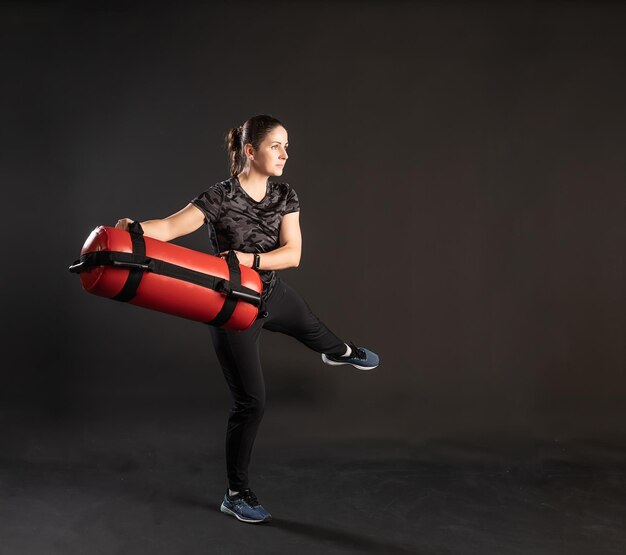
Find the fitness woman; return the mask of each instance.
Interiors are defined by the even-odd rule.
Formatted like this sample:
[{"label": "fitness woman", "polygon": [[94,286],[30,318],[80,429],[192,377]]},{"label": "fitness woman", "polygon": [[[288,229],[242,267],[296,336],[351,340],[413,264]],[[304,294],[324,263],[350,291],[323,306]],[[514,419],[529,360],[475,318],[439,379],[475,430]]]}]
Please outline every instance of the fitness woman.
[{"label": "fitness woman", "polygon": [[[263,283],[262,297],[266,300],[266,309],[246,331],[235,331],[209,325],[215,351],[234,401],[229,416],[225,443],[228,485],[220,510],[243,522],[258,523],[271,521],[271,516],[259,502],[248,483],[248,470],[252,449],[265,408],[265,387],[259,352],[258,340],[262,328],[292,336],[321,355],[323,362],[332,365],[350,364],[361,370],[374,369],[379,363],[379,357],[369,350],[341,340],[315,315],[301,295],[277,275],[276,270],[298,267],[301,255],[301,232],[299,222],[299,202],[296,192],[288,183],[268,181],[270,176],[282,176],[287,159],[288,139],[287,129],[276,119],[267,115],[257,115],[247,120],[242,126],[230,130],[226,138],[230,162],[230,178],[213,185],[194,199],[183,209],[169,217],[141,222],[145,235],[166,241],[191,233],[206,223],[210,241],[210,253],[216,256],[225,256],[229,250],[234,250],[240,264],[256,269]],[[117,221],[116,228],[127,229],[132,220],[124,218]]]}]

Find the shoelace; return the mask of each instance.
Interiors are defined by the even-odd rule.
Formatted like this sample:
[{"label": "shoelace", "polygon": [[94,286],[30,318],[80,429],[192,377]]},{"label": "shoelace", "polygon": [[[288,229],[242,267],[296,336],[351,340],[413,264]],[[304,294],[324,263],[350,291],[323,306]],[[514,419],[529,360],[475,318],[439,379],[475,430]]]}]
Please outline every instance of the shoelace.
[{"label": "shoelace", "polygon": [[350,357],[356,356],[357,358],[365,360],[366,358],[366,354],[364,350],[358,347],[351,341],[348,343],[352,350]]},{"label": "shoelace", "polygon": [[259,505],[258,499],[257,498],[255,494],[249,489],[245,489],[241,494],[242,499],[243,499],[252,507]]}]

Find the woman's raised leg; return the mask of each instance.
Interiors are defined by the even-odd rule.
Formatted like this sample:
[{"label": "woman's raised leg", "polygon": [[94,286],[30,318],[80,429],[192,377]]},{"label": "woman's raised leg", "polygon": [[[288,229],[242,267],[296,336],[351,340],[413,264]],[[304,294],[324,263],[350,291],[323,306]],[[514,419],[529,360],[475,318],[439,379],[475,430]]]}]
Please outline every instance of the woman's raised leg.
[{"label": "woman's raised leg", "polygon": [[347,350],[346,343],[328,328],[313,312],[303,297],[292,287],[280,278],[276,284],[277,290],[273,292],[268,303],[268,311],[269,315],[263,325],[265,329],[280,332],[294,337],[313,350],[319,352],[339,356],[343,355]]}]

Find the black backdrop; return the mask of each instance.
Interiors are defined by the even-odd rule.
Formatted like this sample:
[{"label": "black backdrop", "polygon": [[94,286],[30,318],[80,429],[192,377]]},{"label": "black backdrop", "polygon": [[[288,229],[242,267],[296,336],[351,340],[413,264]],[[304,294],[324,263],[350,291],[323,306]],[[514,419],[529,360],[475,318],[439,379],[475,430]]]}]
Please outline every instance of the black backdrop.
[{"label": "black backdrop", "polygon": [[[619,3],[307,2],[221,3],[162,6],[16,2],[2,4],[2,51],[3,326],[2,413],[46,418],[94,418],[154,411],[179,415],[216,408],[224,414],[231,401],[205,326],[88,295],[67,270],[91,229],[126,216],[142,220],[170,215],[211,184],[228,176],[223,134],[255,113],[269,113],[286,123],[291,154],[284,176],[300,197],[303,255],[300,267],[281,272],[336,334],[379,352],[383,364],[371,373],[322,365],[318,355],[287,336],[263,332],[261,345],[270,411],[284,411],[286,427],[309,423],[310,433],[375,434],[412,439],[461,433],[577,437],[623,434],[625,427],[625,144],[626,114],[624,6]],[[200,250],[207,243],[204,229],[176,242]]]}]

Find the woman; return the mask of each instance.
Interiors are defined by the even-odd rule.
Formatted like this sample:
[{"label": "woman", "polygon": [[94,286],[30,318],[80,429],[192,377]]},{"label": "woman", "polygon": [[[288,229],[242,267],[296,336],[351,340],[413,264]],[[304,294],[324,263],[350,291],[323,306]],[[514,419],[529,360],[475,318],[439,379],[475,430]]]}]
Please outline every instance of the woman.
[{"label": "woman", "polygon": [[[376,354],[353,343],[346,344],[319,320],[299,293],[277,275],[276,270],[298,267],[301,255],[301,234],[299,222],[299,201],[295,191],[287,182],[269,182],[269,176],[281,176],[287,159],[288,139],[287,130],[279,121],[269,115],[258,115],[249,119],[240,127],[230,130],[227,137],[231,177],[210,187],[180,211],[166,218],[141,222],[145,235],[165,241],[193,232],[206,222],[209,233],[211,254],[222,256],[234,249],[240,264],[253,268],[258,272],[263,283],[262,297],[266,300],[266,309],[246,331],[235,331],[209,325],[215,351],[234,400],[229,416],[226,440],[226,454],[228,485],[220,510],[244,522],[259,523],[271,520],[271,516],[260,504],[248,484],[248,468],[253,445],[264,412],[265,402],[265,385],[259,354],[258,339],[262,328],[292,336],[313,350],[322,354],[322,361],[331,365],[350,364],[362,370],[374,369],[380,361]],[[125,218],[117,222],[116,227],[126,229],[132,220]]]}]

